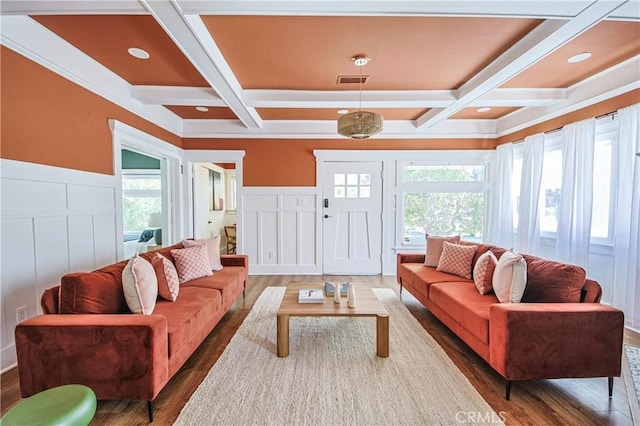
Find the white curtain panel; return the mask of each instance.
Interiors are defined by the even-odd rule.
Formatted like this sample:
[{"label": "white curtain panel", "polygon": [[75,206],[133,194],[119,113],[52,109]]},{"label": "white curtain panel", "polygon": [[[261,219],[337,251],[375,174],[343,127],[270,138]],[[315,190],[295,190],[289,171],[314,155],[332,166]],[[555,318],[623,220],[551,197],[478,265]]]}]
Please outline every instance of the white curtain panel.
[{"label": "white curtain panel", "polygon": [[524,141],[524,148],[520,192],[520,196],[518,206],[518,237],[517,246],[518,251],[536,255],[540,255],[540,229],[539,206],[544,154],[544,134],[540,133],[532,136],[526,137]]},{"label": "white curtain panel", "polygon": [[568,125],[563,128],[562,141],[562,160],[563,164],[562,177],[562,182],[558,212],[558,225],[556,241],[556,256],[558,260],[579,265],[587,269],[589,256],[593,193],[593,170],[595,139],[595,119],[589,119]]},{"label": "white curtain panel", "polygon": [[614,251],[613,305],[619,307],[625,312],[626,322],[633,327],[640,329],[640,158],[636,155],[640,150],[640,103],[620,110],[618,115],[619,125],[617,158],[618,164],[612,169],[617,171],[617,176],[612,177],[617,181],[617,198],[615,222]]},{"label": "white curtain panel", "polygon": [[495,164],[492,170],[492,177],[491,182],[492,186],[491,207],[489,210],[489,217],[485,241],[492,244],[508,248],[513,246],[513,220],[511,183],[512,179],[513,159],[513,143],[507,143],[498,146],[496,149],[496,157]]}]

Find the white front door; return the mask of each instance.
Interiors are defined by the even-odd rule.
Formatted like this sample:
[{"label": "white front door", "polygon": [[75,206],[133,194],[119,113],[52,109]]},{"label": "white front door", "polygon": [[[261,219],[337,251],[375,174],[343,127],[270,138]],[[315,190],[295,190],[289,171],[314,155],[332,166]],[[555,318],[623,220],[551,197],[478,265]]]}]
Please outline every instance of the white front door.
[{"label": "white front door", "polygon": [[326,162],[324,170],[324,187],[322,216],[323,226],[323,268],[325,274],[380,274],[382,270],[381,248],[382,230],[382,162]]}]

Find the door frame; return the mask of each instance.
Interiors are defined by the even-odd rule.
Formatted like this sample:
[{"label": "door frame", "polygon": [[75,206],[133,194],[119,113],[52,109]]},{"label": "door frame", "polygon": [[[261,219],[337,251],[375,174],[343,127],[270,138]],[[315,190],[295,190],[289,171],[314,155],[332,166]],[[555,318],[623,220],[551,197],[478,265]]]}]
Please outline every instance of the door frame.
[{"label": "door frame", "polygon": [[109,126],[112,133],[113,160],[114,174],[117,183],[115,188],[116,200],[115,204],[116,214],[116,222],[115,227],[119,242],[116,247],[117,258],[121,260],[124,256],[124,244],[122,240],[123,228],[123,211],[122,168],[121,149],[128,149],[150,157],[156,158],[161,161],[161,177],[163,185],[162,191],[163,229],[167,235],[162,237],[167,239],[166,246],[180,239],[182,234],[182,229],[180,225],[183,214],[179,201],[181,197],[180,172],[180,166],[182,159],[182,149],[147,133],[114,119],[109,119]]},{"label": "door frame", "polygon": [[[395,175],[396,161],[394,157],[394,151],[374,150],[313,150],[316,161],[316,187],[317,191],[316,204],[316,223],[317,247],[318,253],[324,253],[324,241],[322,215],[323,215],[322,198],[325,190],[324,185],[326,174],[325,163],[344,162],[382,162],[382,208],[381,245],[382,263],[381,267],[382,275],[390,275],[395,274],[396,253],[393,249],[393,235],[395,235],[395,223],[398,188],[396,182]],[[324,272],[324,255],[321,255],[319,261],[320,270]]]},{"label": "door frame", "polygon": [[193,169],[194,164],[210,162],[234,163],[236,168],[236,241],[237,239],[236,252],[242,254],[244,245],[242,231],[244,218],[242,212],[244,190],[243,177],[243,158],[245,154],[245,150],[185,150],[183,158],[185,163],[184,168],[185,178],[183,182],[183,205],[187,206],[188,211],[184,218],[184,224],[186,231],[186,235],[193,237],[194,233],[194,221],[193,178],[194,178]]}]

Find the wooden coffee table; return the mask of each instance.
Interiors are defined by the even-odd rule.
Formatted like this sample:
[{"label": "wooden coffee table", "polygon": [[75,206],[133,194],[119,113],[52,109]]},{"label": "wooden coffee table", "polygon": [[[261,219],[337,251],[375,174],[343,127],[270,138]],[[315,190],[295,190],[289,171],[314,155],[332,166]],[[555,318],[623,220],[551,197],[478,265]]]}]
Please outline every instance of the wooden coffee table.
[{"label": "wooden coffee table", "polygon": [[355,284],[356,292],[356,308],[348,308],[346,297],[342,297],[339,305],[334,302],[333,297],[325,297],[323,303],[298,303],[299,290],[305,288],[324,288],[324,283],[289,283],[277,314],[277,357],[285,357],[289,356],[289,317],[330,317],[334,316],[343,317],[376,317],[377,336],[377,356],[382,357],[389,357],[389,314],[370,288],[366,288],[366,284]]}]

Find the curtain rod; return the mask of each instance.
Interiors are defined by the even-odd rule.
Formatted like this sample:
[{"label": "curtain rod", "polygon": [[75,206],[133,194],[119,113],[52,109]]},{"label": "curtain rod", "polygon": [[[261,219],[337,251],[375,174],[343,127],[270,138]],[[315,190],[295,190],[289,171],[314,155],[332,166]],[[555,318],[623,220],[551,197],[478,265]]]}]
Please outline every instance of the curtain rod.
[{"label": "curtain rod", "polygon": [[[595,117],[593,118],[597,120],[604,118],[610,115],[613,120],[618,112],[617,110],[613,111],[602,114]],[[543,132],[543,134],[551,134],[559,131],[563,129],[564,126],[560,126],[560,127]],[[525,139],[522,139],[514,142],[512,143],[516,144],[523,143]]]}]

